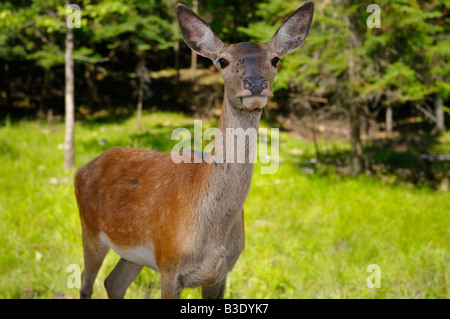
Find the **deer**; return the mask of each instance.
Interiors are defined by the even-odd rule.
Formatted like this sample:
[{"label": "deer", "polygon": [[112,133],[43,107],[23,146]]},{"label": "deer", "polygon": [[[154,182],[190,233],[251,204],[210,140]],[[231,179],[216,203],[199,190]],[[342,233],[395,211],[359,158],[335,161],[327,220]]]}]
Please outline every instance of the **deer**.
[{"label": "deer", "polygon": [[[80,298],[92,298],[94,280],[110,248],[120,256],[120,260],[104,282],[108,298],[123,298],[128,288],[145,266],[160,273],[161,283],[161,298],[179,299],[183,289],[201,287],[201,298],[224,299],[227,275],[233,268],[245,247],[244,214],[243,207],[249,193],[253,172],[253,163],[248,160],[238,163],[226,157],[226,152],[236,141],[225,134],[217,134],[213,142],[225,145],[223,152],[198,153],[194,151],[181,154],[189,160],[200,155],[202,160],[174,163],[170,154],[156,151],[121,147],[111,148],[78,169],[75,175],[75,193],[80,214],[84,264],[81,280]],[[268,43],[243,42],[232,44],[223,43],[204,20],[183,4],[177,4],[177,17],[183,38],[188,47],[200,55],[209,58],[221,73],[224,83],[224,96],[218,130],[224,133],[228,128],[258,129],[262,111],[272,96],[273,83],[281,57],[292,52],[301,46],[308,34],[313,17],[314,7],[313,2],[307,2],[286,18]],[[249,152],[251,148],[247,142],[243,151]],[[210,160],[214,156],[221,156],[220,160]]]}]

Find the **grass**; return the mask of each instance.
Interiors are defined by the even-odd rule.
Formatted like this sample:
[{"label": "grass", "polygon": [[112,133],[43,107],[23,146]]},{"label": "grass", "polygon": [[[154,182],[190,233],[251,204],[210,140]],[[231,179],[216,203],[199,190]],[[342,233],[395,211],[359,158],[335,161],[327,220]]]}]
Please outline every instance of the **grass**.
[{"label": "grass", "polygon": [[[281,162],[276,174],[260,174],[261,164],[256,164],[251,190],[245,206],[246,248],[228,278],[226,298],[449,298],[449,255],[450,195],[424,187],[418,188],[386,183],[371,177],[345,178],[328,169],[322,174],[306,174],[300,162],[315,155],[312,143],[294,139],[282,132],[279,137]],[[79,290],[67,286],[75,273],[67,271],[69,265],[78,265],[83,269],[81,233],[72,180],[73,172],[65,172],[62,168],[64,129],[63,124],[46,125],[33,120],[0,125],[0,298],[78,298]],[[174,113],[154,112],[143,117],[144,132],[136,132],[134,118],[113,122],[81,122],[76,125],[76,142],[77,166],[82,165],[110,147],[118,145],[169,151],[177,142],[170,139],[172,130],[177,127],[193,128],[193,119]],[[145,268],[127,291],[126,298],[160,298],[159,274]],[[119,259],[111,251],[105,261],[94,287],[94,298],[106,298],[103,281]],[[381,272],[381,288],[367,288],[367,267],[372,264],[379,265]],[[182,298],[200,298],[200,289],[185,289]],[[331,148],[348,149],[347,143],[337,142]],[[207,121],[203,128],[216,125],[216,121]],[[442,140],[442,148],[447,149],[448,137]]]}]

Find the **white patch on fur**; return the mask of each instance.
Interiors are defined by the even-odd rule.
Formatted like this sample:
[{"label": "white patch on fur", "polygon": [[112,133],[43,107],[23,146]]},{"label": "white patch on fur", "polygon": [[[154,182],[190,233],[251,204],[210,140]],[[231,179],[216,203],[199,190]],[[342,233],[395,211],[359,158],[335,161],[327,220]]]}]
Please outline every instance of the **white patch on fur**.
[{"label": "white patch on fur", "polygon": [[109,238],[104,233],[100,233],[99,237],[102,242],[107,245],[112,249],[125,260],[132,262],[139,265],[146,266],[155,270],[160,271],[156,263],[154,255],[154,249],[152,244],[148,244],[146,245],[127,248],[121,248],[113,244]]},{"label": "white patch on fur", "polygon": [[242,98],[242,102],[245,107],[250,110],[252,110],[258,108],[262,109],[267,103],[268,101],[268,97],[266,96],[248,96],[250,97],[246,97]]}]

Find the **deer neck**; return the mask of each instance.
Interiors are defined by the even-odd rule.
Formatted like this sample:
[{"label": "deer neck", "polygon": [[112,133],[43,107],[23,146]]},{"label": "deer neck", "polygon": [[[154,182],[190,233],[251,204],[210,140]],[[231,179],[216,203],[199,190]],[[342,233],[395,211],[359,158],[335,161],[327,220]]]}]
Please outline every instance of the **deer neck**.
[{"label": "deer neck", "polygon": [[229,94],[225,90],[224,99],[221,115],[218,128],[221,130],[225,130],[227,128],[243,128],[244,130],[249,128],[258,129],[261,115],[261,110],[247,111],[249,110],[242,109],[243,107],[239,101],[239,99],[233,98],[228,98]]},{"label": "deer neck", "polygon": [[[248,111],[239,107],[243,107],[239,104],[235,106],[232,102],[237,103],[233,99],[229,99],[226,90],[218,127],[218,133],[215,137],[215,145],[214,152],[215,160],[213,165],[213,169],[222,169],[225,167],[229,170],[233,170],[238,172],[249,168],[252,170],[254,161],[250,159],[252,158],[250,153],[255,151],[256,141],[261,114],[261,110]],[[240,180],[236,179],[237,183]]]},{"label": "deer neck", "polygon": [[[211,164],[210,178],[206,192],[207,200],[210,206],[207,210],[213,220],[218,224],[224,225],[233,221],[236,215],[241,213],[250,188],[251,180],[253,172],[253,160],[250,160],[249,153],[255,152],[255,148],[250,145],[250,138],[245,136],[245,143],[238,144],[238,138],[227,133],[237,129],[241,132],[252,134],[257,134],[259,126],[261,111],[257,110],[252,112],[234,107],[227,98],[226,92],[218,127],[218,132],[215,137],[215,148],[213,152],[216,159]],[[243,163],[238,161],[238,153],[245,152],[245,159]],[[231,157],[229,153],[232,148],[235,156]],[[218,151],[222,145],[222,152]],[[256,145],[256,136],[253,144]],[[245,145],[243,149],[242,144]]]}]

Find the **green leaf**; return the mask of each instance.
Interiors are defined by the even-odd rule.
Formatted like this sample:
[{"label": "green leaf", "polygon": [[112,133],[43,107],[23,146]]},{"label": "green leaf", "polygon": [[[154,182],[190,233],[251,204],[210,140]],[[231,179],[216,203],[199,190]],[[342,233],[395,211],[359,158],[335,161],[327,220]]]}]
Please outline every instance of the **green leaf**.
[{"label": "green leaf", "polygon": [[140,51],[146,51],[151,49],[151,45],[147,43],[141,43],[137,45],[137,49]]}]

